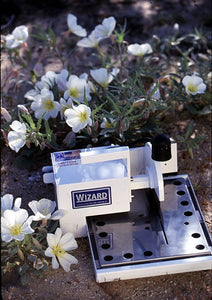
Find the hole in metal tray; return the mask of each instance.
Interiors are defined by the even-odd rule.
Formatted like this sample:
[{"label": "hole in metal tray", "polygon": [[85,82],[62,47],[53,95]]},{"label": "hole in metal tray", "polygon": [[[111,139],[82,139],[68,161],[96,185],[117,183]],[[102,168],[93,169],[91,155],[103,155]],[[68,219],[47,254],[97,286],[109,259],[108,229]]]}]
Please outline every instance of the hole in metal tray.
[{"label": "hole in metal tray", "polygon": [[131,259],[133,256],[133,254],[131,253],[126,253],[122,256],[126,259]]},{"label": "hole in metal tray", "polygon": [[112,261],[113,260],[113,256],[108,255],[104,257],[104,260],[107,261]]},{"label": "hole in metal tray", "polygon": [[194,214],[190,211],[187,211],[183,213],[185,214],[183,215],[188,216],[192,216]]},{"label": "hole in metal tray", "polygon": [[99,235],[99,237],[103,237],[102,238],[107,236],[109,234],[106,232],[100,232]]},{"label": "hole in metal tray", "polygon": [[109,249],[111,247],[110,244],[108,244],[104,243],[106,244],[102,244],[101,248],[102,246],[102,249]]}]

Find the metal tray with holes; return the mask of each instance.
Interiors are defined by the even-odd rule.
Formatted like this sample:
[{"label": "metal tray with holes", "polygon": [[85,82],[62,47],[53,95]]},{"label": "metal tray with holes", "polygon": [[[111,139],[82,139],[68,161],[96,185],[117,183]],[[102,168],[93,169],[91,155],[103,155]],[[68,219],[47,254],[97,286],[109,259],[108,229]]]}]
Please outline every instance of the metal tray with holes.
[{"label": "metal tray with holes", "polygon": [[130,211],[126,213],[119,213],[87,217],[88,235],[95,269],[96,279],[98,282],[158,275],[208,269],[212,269],[212,242],[205,222],[189,179],[187,175],[168,177],[164,178],[165,201],[158,203],[154,193],[149,189],[137,190],[133,191],[133,198]]}]

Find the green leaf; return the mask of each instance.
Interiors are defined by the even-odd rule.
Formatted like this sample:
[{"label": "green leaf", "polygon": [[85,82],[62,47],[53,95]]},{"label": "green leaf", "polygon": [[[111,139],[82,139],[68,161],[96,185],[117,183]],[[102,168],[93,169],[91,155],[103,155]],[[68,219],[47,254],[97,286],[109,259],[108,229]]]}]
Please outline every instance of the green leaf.
[{"label": "green leaf", "polygon": [[28,284],[29,280],[29,275],[26,273],[24,273],[24,274],[20,276],[20,280],[22,284],[23,285],[24,285]]},{"label": "green leaf", "polygon": [[27,257],[27,259],[31,262],[35,262],[37,257],[36,255],[29,254]]},{"label": "green leaf", "polygon": [[45,114],[45,113],[38,119],[37,126],[37,130],[39,133],[39,129],[40,131],[42,121]]},{"label": "green leaf", "polygon": [[91,115],[94,116],[99,112],[106,103],[107,102],[103,103],[97,107],[93,110],[92,111]]},{"label": "green leaf", "polygon": [[17,265],[16,262],[12,263],[11,262],[7,262],[7,268],[11,269],[15,267]]},{"label": "green leaf", "polygon": [[49,30],[49,35],[51,39],[53,47],[55,48],[56,46],[56,37],[54,32],[50,27]]},{"label": "green leaf", "polygon": [[189,140],[187,139],[192,135],[193,131],[193,122],[194,124],[193,120],[192,120],[189,125],[185,135],[185,140]]},{"label": "green leaf", "polygon": [[32,130],[36,131],[36,127],[35,124],[30,115],[24,113],[23,115],[22,113],[22,115],[29,124]]},{"label": "green leaf", "polygon": [[109,101],[112,105],[115,111],[119,114],[121,114],[121,112],[118,106],[115,102],[109,95],[108,93],[107,97]]},{"label": "green leaf", "polygon": [[15,253],[16,255],[18,251],[18,247],[15,247],[10,251],[9,256],[11,257],[15,255]]},{"label": "green leaf", "polygon": [[48,137],[51,137],[52,133],[51,129],[50,129],[48,121],[47,122],[44,118],[44,124],[46,133]]},{"label": "green leaf", "polygon": [[18,271],[20,276],[21,276],[26,273],[26,271],[29,269],[29,265],[26,263],[23,264],[23,265],[19,267]]}]

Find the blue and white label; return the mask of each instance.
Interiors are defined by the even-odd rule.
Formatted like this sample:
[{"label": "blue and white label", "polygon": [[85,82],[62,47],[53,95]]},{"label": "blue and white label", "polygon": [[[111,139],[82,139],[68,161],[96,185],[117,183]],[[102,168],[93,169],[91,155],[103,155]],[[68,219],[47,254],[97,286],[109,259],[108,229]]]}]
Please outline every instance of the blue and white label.
[{"label": "blue and white label", "polygon": [[71,150],[73,151],[69,151],[57,152],[53,153],[55,162],[60,162],[74,160],[79,160],[80,158],[80,152],[82,151],[78,150]]},{"label": "blue and white label", "polygon": [[99,187],[101,188],[90,189],[86,189],[82,190],[72,191],[71,194],[73,209],[74,209],[97,206],[108,205],[112,204],[111,189],[111,187]]}]

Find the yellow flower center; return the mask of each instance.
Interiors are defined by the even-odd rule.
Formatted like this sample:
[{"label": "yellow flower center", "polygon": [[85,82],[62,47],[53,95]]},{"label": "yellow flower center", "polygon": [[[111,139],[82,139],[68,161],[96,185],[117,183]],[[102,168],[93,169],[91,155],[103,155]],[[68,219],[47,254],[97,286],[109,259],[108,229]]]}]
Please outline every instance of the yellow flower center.
[{"label": "yellow flower center", "polygon": [[78,115],[80,122],[84,122],[87,121],[88,117],[88,115],[86,111],[82,112],[81,111]]},{"label": "yellow flower center", "polygon": [[49,111],[53,110],[55,106],[52,100],[51,99],[47,99],[44,103],[44,105],[43,105],[45,109],[45,110]]},{"label": "yellow flower center", "polygon": [[79,94],[79,90],[75,88],[70,88],[69,93],[70,96],[74,98],[77,98]]},{"label": "yellow flower center", "polygon": [[50,213],[48,209],[41,209],[40,212],[41,213],[46,216],[47,215]]},{"label": "yellow flower center", "polygon": [[59,245],[54,245],[56,246],[53,246],[52,250],[53,254],[59,258],[60,257],[64,255],[66,251]]},{"label": "yellow flower center", "polygon": [[106,129],[107,128],[112,128],[113,127],[112,124],[107,121],[106,121],[104,125]]},{"label": "yellow flower center", "polygon": [[22,224],[18,224],[13,226],[9,229],[9,231],[12,237],[13,236],[18,236],[21,232],[22,234],[23,229],[22,228]]},{"label": "yellow flower center", "polygon": [[189,83],[191,84],[188,84],[187,88],[189,92],[193,93],[197,91],[197,87],[193,84]]}]

